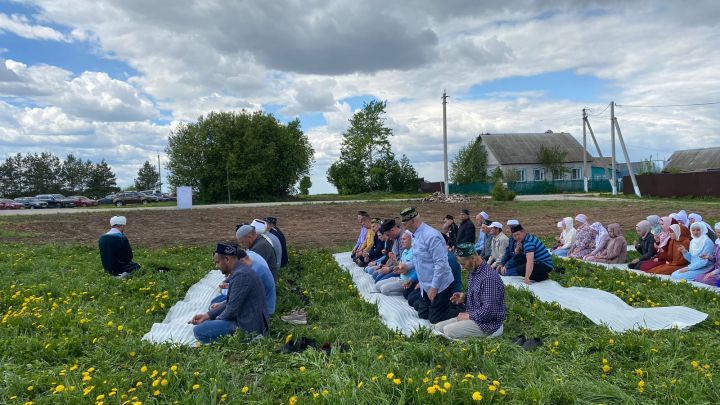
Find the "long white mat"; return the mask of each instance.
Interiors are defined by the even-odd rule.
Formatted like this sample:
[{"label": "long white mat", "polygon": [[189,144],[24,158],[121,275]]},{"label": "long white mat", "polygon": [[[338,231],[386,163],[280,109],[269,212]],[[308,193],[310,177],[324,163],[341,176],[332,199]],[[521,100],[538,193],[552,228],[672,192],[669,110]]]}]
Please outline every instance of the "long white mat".
[{"label": "long white mat", "polygon": [[211,300],[220,293],[218,286],[225,278],[219,270],[212,270],[201,280],[189,288],[183,300],[176,303],[169,311],[162,323],[154,323],[150,331],[144,335],[142,339],[154,343],[173,343],[185,345],[194,345],[197,341],[194,337],[193,328],[195,326],[187,323],[195,314],[207,312]]},{"label": "long white mat", "polygon": [[[527,289],[543,302],[556,302],[563,308],[583,314],[596,324],[606,326],[617,333],[642,328],[653,330],[676,328],[686,328],[703,321],[707,318],[707,314],[685,307],[635,308],[630,306],[613,294],[601,290],[578,287],[566,288],[551,280],[525,286],[521,277],[502,277],[504,283],[516,288]],[[375,290],[373,278],[353,263],[348,252],[333,255],[339,265],[350,273],[359,292],[367,302],[377,305],[382,321],[391,329],[400,331],[408,337],[421,326],[430,327],[429,321],[418,318],[416,311],[408,305],[402,296],[385,296]]]}]

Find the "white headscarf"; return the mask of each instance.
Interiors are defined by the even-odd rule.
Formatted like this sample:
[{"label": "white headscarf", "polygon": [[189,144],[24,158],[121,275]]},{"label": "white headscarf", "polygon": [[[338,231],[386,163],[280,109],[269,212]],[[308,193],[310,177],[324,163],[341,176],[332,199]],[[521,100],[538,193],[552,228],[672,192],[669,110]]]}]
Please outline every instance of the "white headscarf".
[{"label": "white headscarf", "polygon": [[688,216],[685,210],[681,210],[676,214],[675,215],[675,219],[680,223],[681,223],[687,227],[688,225],[689,227],[689,221]]},{"label": "white headscarf", "polygon": [[700,223],[693,223],[689,229],[700,229],[702,236],[696,237],[692,234],[692,239],[690,243],[690,248],[689,250],[691,255],[697,256],[701,253],[703,248],[709,239],[707,235],[707,229],[704,223],[698,222]]},{"label": "white headscarf", "polygon": [[716,239],[715,244],[720,245],[720,222],[716,222],[714,226],[716,233],[716,234],[718,237]]},{"label": "white headscarf", "polygon": [[695,223],[696,222],[702,222],[702,216],[696,213],[692,213],[688,215],[688,219],[693,219]]},{"label": "white headscarf", "polygon": [[669,226],[672,231],[672,235],[673,234],[671,237],[675,240],[679,240],[681,233],[681,229],[679,224],[673,224]]},{"label": "white headscarf", "polygon": [[584,224],[587,224],[587,216],[584,214],[577,214],[575,218],[575,220]]},{"label": "white headscarf", "polygon": [[597,231],[597,235],[595,239],[595,249],[599,249],[605,242],[609,237],[608,231],[606,229],[600,222],[595,222],[589,226]]}]

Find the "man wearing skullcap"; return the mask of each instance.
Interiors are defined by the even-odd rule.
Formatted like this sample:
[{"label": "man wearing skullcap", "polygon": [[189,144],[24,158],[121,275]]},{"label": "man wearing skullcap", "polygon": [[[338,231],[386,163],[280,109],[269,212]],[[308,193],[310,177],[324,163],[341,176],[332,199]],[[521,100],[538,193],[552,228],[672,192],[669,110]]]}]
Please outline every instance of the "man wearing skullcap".
[{"label": "man wearing skullcap", "polygon": [[488,260],[488,264],[494,269],[500,266],[500,262],[504,255],[506,249],[509,243],[509,239],[502,230],[502,224],[498,222],[492,222],[489,227],[492,238],[491,254]]},{"label": "man wearing skullcap", "polygon": [[101,260],[104,268],[109,274],[119,278],[126,278],[134,271],[140,268],[139,264],[133,262],[133,253],[128,238],[125,236],[124,231],[128,220],[123,216],[113,216],[110,220],[111,229],[108,232],[101,236],[98,242]]},{"label": "man wearing skullcap", "polygon": [[[522,252],[521,245],[518,254],[518,249],[516,249],[517,243],[514,238],[509,238],[509,242],[502,258],[498,266],[496,267],[501,275],[508,276],[515,276],[524,274],[524,270],[526,257]],[[513,219],[509,219],[506,224],[511,231],[513,226],[519,225],[519,221]]]},{"label": "man wearing skullcap", "polygon": [[453,292],[453,276],[448,260],[448,253],[444,239],[439,231],[431,227],[422,221],[414,207],[410,207],[401,212],[401,219],[406,229],[413,233],[413,256],[412,261],[418,280],[421,296],[416,305],[419,317],[423,319],[427,319],[433,324],[447,319],[453,316],[449,311],[450,297]]},{"label": "man wearing skullcap", "polygon": [[277,223],[277,218],[271,216],[267,216],[265,220],[267,224],[269,232],[276,236],[279,240],[281,244],[281,251],[282,255],[280,265],[280,267],[285,267],[288,263],[289,260],[287,246],[287,242],[284,234],[278,226]]},{"label": "man wearing skullcap", "polygon": [[464,339],[468,337],[496,337],[502,335],[506,310],[504,296],[504,285],[497,272],[493,271],[488,265],[476,252],[473,244],[459,244],[456,249],[458,260],[462,268],[469,272],[467,293],[457,292],[452,295],[451,302],[456,305],[465,305],[465,311],[459,313],[456,317],[434,324],[434,329],[452,339]]},{"label": "man wearing skullcap", "polygon": [[275,252],[276,258],[276,269],[279,269],[281,265],[282,255],[282,245],[279,239],[273,234],[269,232],[269,224],[265,220],[255,219],[251,222],[251,226],[255,227],[256,231],[269,242],[273,248]]},{"label": "man wearing skullcap", "polygon": [[524,275],[524,284],[530,284],[530,280],[539,282],[547,279],[549,274],[553,269],[553,260],[546,246],[534,235],[527,233],[521,225],[510,225],[513,239],[516,241],[516,254],[524,254],[526,261],[524,273],[521,268],[521,275]]},{"label": "man wearing skullcap", "polygon": [[247,253],[234,242],[225,242],[217,244],[213,258],[216,265],[227,277],[228,283],[227,299],[208,312],[195,315],[189,323],[196,325],[193,330],[196,339],[202,343],[209,343],[225,335],[233,334],[238,328],[247,333],[258,334],[266,334],[269,327],[264,288],[260,279],[254,271],[238,261],[247,258]]},{"label": "man wearing skullcap", "polygon": [[237,226],[236,232],[236,238],[241,247],[258,253],[266,262],[272,274],[275,281],[277,282],[277,260],[275,251],[272,245],[267,239],[257,232],[254,226],[246,224]]},{"label": "man wearing skullcap", "polygon": [[476,238],[475,234],[476,234],[475,226],[470,219],[469,210],[467,209],[461,209],[460,214],[460,222],[456,239],[456,244],[465,243],[475,243]]}]

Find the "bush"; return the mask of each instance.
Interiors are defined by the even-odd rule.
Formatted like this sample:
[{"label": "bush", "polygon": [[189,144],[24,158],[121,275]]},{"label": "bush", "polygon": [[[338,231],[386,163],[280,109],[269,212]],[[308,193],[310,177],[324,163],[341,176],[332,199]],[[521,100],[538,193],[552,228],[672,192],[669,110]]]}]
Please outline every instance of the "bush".
[{"label": "bush", "polygon": [[504,183],[500,181],[496,181],[491,193],[493,200],[498,201],[511,201],[515,199],[516,193],[510,190],[508,190]]}]

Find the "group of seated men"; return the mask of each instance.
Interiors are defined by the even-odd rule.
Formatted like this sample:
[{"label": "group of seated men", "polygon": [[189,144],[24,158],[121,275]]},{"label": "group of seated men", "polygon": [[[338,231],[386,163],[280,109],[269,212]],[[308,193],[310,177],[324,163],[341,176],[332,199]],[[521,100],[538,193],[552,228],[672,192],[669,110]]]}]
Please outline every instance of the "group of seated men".
[{"label": "group of seated men", "polygon": [[689,214],[684,210],[662,217],[652,214],[637,224],[635,228],[638,238],[635,250],[639,253],[639,257],[627,263],[627,243],[621,232],[620,225],[616,223],[609,224],[607,228],[599,222],[590,223],[586,215],[578,214],[575,218],[567,217],[558,223],[561,233],[551,254],[592,262],[615,264],[627,264],[629,268],[660,275],[668,275],[673,279],[680,280],[695,281],[715,286],[720,282],[720,239],[716,238],[720,230],[720,222],[711,227],[696,213]]},{"label": "group of seated men", "polygon": [[[454,229],[450,223],[453,217],[446,217],[445,235],[424,222],[415,208],[411,207],[402,211],[399,218],[371,218],[366,211],[359,211],[357,217],[361,230],[350,257],[375,279],[377,291],[389,295],[402,295],[417,312],[419,317],[428,320],[436,330],[453,339],[463,339],[467,337],[500,336],[503,332],[502,326],[505,316],[504,287],[499,275],[521,275],[525,283],[545,280],[553,269],[553,262],[548,250],[536,236],[526,232],[518,220],[508,220],[507,225],[512,238],[508,238],[499,222],[490,220],[488,213],[482,212],[476,216],[480,230],[480,241],[475,234],[475,227],[469,219],[469,211],[464,209],[460,211],[461,226]],[[461,267],[469,272],[467,292],[462,292]],[[472,227],[472,234],[467,236],[459,229],[468,228],[468,221]]]},{"label": "group of seated men", "polygon": [[[196,325],[192,330],[197,340],[203,343],[208,343],[224,335],[231,334],[238,328],[248,333],[263,335],[267,334],[269,327],[269,316],[275,312],[277,271],[288,264],[288,252],[285,236],[277,225],[277,218],[268,215],[264,220],[256,219],[248,224],[241,224],[236,227],[235,240],[218,243],[213,255],[213,261],[226,278],[220,285],[221,294],[213,299],[208,312],[195,315],[189,322]],[[115,216],[110,219],[111,229],[99,238],[99,245],[101,260],[106,271],[112,275],[121,278],[127,277],[141,266],[132,261],[133,255],[128,239],[124,233],[127,222],[125,217]]]}]

